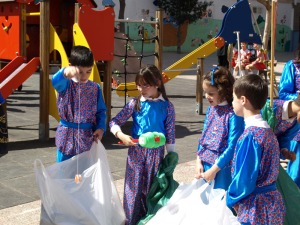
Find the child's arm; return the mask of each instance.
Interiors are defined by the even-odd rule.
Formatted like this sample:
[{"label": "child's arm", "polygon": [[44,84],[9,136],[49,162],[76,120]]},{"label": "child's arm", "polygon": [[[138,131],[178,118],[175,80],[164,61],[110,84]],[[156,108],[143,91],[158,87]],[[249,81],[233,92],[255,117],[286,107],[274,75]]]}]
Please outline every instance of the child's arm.
[{"label": "child's arm", "polygon": [[170,152],[175,151],[175,110],[173,105],[170,101],[167,108],[167,117],[165,122],[166,138],[166,148],[167,152]]},{"label": "child's arm", "polygon": [[99,84],[98,85],[97,105],[96,122],[96,126],[94,134],[93,132],[94,137],[94,141],[97,142],[99,140],[101,140],[106,131],[106,106],[103,97],[101,88]]},{"label": "child's arm", "polygon": [[79,75],[79,71],[78,67],[71,66],[67,66],[59,70],[57,73],[53,75],[52,80],[52,84],[56,91],[59,92],[66,90],[69,84],[69,79],[71,79],[78,76]]},{"label": "child's arm", "polygon": [[285,100],[293,100],[297,98],[298,94],[295,90],[295,79],[294,81],[295,73],[295,67],[292,59],[285,64],[280,80],[279,89],[279,98]]},{"label": "child's arm", "polygon": [[237,141],[241,134],[243,133],[244,129],[244,120],[242,117],[236,116],[234,113],[229,119],[228,141],[227,147],[223,152],[217,159],[215,164],[221,169],[225,167],[225,166],[229,164],[233,157]]},{"label": "child's arm", "polygon": [[202,177],[204,170],[201,160],[199,157],[200,156],[197,156],[195,168],[195,177],[196,179],[200,179]]},{"label": "child's arm", "polygon": [[232,160],[236,143],[238,139],[243,132],[244,128],[244,121],[242,117],[239,117],[235,115],[232,115],[229,120],[228,142],[227,148],[224,151],[218,158],[213,166],[208,170],[204,172],[203,177],[207,182],[213,181],[215,177],[218,171],[219,171],[227,165],[228,165],[231,160]]},{"label": "child's arm", "polygon": [[131,116],[132,115],[136,100],[135,99],[131,99],[118,114],[113,118],[112,119],[109,124],[110,130],[115,136],[116,137],[120,139],[125,145],[131,145],[136,144],[131,140],[134,139],[130,136],[123,133],[121,129],[121,126],[125,124],[126,122]]},{"label": "child's arm", "polygon": [[254,191],[256,187],[256,183],[258,175],[260,168],[261,156],[262,152],[261,148],[258,144],[254,139],[252,135],[249,135],[241,140],[237,143],[236,152],[236,156],[235,164],[233,168],[234,169],[234,173],[232,177],[232,181],[228,189],[226,196],[226,203],[228,207],[232,207],[244,198],[246,197]]},{"label": "child's arm", "polygon": [[297,117],[297,121],[300,123],[300,97],[299,95],[295,101],[290,101],[288,105],[288,117],[290,118]]}]

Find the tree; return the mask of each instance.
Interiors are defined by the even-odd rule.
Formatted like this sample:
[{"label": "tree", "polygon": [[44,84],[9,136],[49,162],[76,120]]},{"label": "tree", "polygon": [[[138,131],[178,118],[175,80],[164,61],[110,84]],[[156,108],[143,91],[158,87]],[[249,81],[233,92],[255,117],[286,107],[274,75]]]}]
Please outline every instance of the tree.
[{"label": "tree", "polygon": [[162,9],[173,18],[173,19],[177,24],[178,28],[177,33],[177,53],[181,53],[181,47],[180,43],[181,39],[181,26],[187,21],[189,22],[187,23],[192,23],[202,18],[207,9],[208,6],[212,5],[213,2],[198,2],[198,0],[159,0],[155,1],[157,6]]}]

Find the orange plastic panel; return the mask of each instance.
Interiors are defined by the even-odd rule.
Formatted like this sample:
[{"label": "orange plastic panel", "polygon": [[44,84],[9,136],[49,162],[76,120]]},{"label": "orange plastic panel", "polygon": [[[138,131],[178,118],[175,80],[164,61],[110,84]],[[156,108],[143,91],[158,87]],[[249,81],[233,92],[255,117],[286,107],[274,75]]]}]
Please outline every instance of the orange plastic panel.
[{"label": "orange plastic panel", "polygon": [[79,11],[79,19],[78,24],[84,34],[91,49],[94,55],[95,61],[112,61],[114,56],[114,21],[115,15],[114,11],[112,7],[108,7],[102,10],[94,10],[86,6],[82,6]]},{"label": "orange plastic panel", "polygon": [[223,38],[219,36],[220,37],[216,37],[215,41],[215,45],[218,49],[222,47],[225,43],[225,42],[224,38]]},{"label": "orange plastic panel", "polygon": [[0,13],[0,59],[12,60],[13,59],[20,54],[21,43],[20,40],[20,18],[21,12],[20,10],[19,3],[11,2],[7,2],[5,3],[0,3],[1,10]]}]

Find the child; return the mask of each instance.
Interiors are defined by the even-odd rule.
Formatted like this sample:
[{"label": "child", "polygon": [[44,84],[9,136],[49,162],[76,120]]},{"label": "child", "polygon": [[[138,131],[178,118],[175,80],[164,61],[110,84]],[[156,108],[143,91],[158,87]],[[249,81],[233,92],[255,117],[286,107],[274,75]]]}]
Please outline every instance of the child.
[{"label": "child", "polygon": [[[175,113],[173,104],[168,100],[162,78],[161,74],[157,67],[150,65],[140,70],[136,77],[135,82],[140,93],[139,97],[131,99],[118,114],[111,121],[109,125],[112,133],[126,145],[129,146],[125,178],[124,197],[123,204],[126,216],[126,224],[135,225],[141,218],[145,216],[147,211],[146,202],[146,197],[156,174],[163,159],[165,147],[168,152],[174,151],[175,145]],[[166,146],[162,146],[157,148],[148,149],[135,144],[132,139],[136,139],[141,135],[147,132],[154,132],[154,131],[163,133],[166,137]],[[123,133],[120,128],[131,116],[133,120],[132,131],[131,136]]]},{"label": "child", "polygon": [[226,202],[228,207],[233,207],[237,213],[238,221],[242,224],[275,224],[282,225],[284,220],[285,212],[285,208],[282,197],[276,186],[276,181],[278,176],[280,161],[279,156],[280,154],[278,141],[268,124],[262,118],[260,111],[265,104],[268,96],[268,86],[259,76],[253,74],[239,78],[234,84],[233,101],[233,107],[236,115],[244,117],[245,123],[245,130],[238,140],[234,154],[232,170],[232,181],[228,189],[226,196]]},{"label": "child", "polygon": [[[242,75],[246,75],[248,74],[246,70],[245,72],[245,67],[250,63],[250,59],[251,53],[247,48],[247,43],[245,42],[241,42],[240,45],[241,45],[240,54],[240,63],[238,58],[237,58],[233,72],[233,76],[236,77],[238,75],[238,71],[241,69],[241,70],[240,73],[244,74]],[[239,63],[240,65],[241,63],[241,67],[240,69]]]},{"label": "child", "polygon": [[298,94],[300,91],[300,49],[299,47],[297,57],[293,60],[289,60],[285,65],[283,69],[282,74],[280,79],[279,88],[278,93],[279,91],[279,98],[283,100],[294,100],[297,98]]},{"label": "child", "polygon": [[223,67],[217,67],[203,77],[203,88],[206,98],[210,104],[207,112],[202,135],[199,141],[196,164],[196,173],[195,177],[198,179],[203,178],[208,182],[215,180],[214,188],[221,188],[227,190],[228,187],[231,181],[230,168],[230,162],[232,159],[234,150],[236,143],[244,128],[243,117],[238,117],[234,114],[232,106],[232,95],[234,79],[229,70]]},{"label": "child", "polygon": [[249,71],[256,70],[262,70],[266,69],[265,61],[266,59],[266,54],[265,54],[263,49],[261,49],[261,45],[255,43],[254,42],[253,47],[256,51],[256,59],[254,61],[247,65],[245,67],[246,70],[251,70]]},{"label": "child", "polygon": [[106,107],[104,102],[100,85],[92,81],[88,80],[92,70],[94,59],[91,50],[83,46],[76,46],[72,48],[69,60],[71,65],[61,69],[53,76],[52,81],[53,86],[58,93],[57,104],[59,115],[61,119],[56,132],[57,162],[60,162],[70,158],[77,154],[90,150],[93,141],[97,142],[102,139],[102,137],[106,129]]},{"label": "child", "polygon": [[7,147],[8,140],[8,136],[7,121],[7,117],[6,104],[5,106],[6,101],[3,97],[1,91],[0,93],[0,157],[8,153],[8,145]]},{"label": "child", "polygon": [[[277,136],[281,152],[283,158],[289,159],[288,165],[286,171],[289,175],[295,182],[300,189],[300,132],[299,127],[300,129],[300,123],[297,123],[297,115],[299,120],[300,104],[295,101],[290,100],[286,101],[277,99],[273,99],[273,110],[275,114],[277,121],[274,131],[275,135]],[[300,101],[300,96],[298,98]],[[269,104],[269,102],[266,103]]]}]

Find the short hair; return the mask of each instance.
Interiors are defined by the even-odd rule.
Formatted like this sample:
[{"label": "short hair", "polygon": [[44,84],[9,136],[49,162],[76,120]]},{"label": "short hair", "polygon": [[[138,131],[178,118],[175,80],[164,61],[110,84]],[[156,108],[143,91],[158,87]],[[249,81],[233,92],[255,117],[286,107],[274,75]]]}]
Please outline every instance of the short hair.
[{"label": "short hair", "polygon": [[91,67],[92,67],[94,63],[94,59],[92,51],[88,48],[87,47],[78,45],[79,46],[74,46],[71,50],[69,61],[72,66]]},{"label": "short hair", "polygon": [[262,109],[266,102],[268,97],[268,86],[266,82],[258,75],[254,74],[251,74],[243,76],[235,81],[234,85],[233,90],[238,99],[242,96],[245,96],[250,102],[252,106],[255,110],[258,110]]}]

